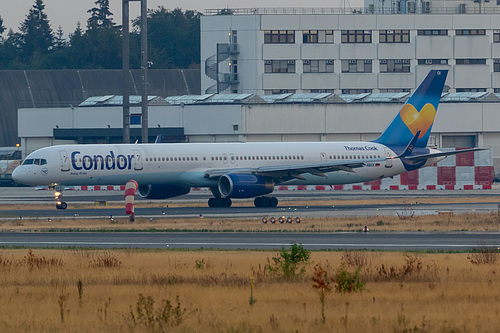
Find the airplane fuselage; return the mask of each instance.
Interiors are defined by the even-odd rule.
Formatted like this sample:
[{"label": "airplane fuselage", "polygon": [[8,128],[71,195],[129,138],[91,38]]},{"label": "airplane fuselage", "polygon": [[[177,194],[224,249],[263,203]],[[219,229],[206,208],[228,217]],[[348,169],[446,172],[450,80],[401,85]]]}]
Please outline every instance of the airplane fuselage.
[{"label": "airplane fuselage", "polygon": [[[314,142],[268,143],[196,143],[174,144],[111,144],[89,145],[65,145],[43,148],[29,155],[14,177],[22,178],[24,183],[30,185],[108,185],[123,184],[132,179],[136,180],[139,184],[169,184],[194,187],[215,187],[218,179],[207,177],[205,171],[217,169],[253,169],[263,166],[303,165],[308,163],[327,162],[363,161],[364,166],[351,171],[339,170],[327,173],[326,177],[308,173],[303,175],[303,179],[295,178],[282,182],[293,185],[333,185],[362,182],[389,177],[405,172],[405,167],[394,151],[381,144],[370,142]],[[424,166],[433,164],[443,158],[430,158]]]}]

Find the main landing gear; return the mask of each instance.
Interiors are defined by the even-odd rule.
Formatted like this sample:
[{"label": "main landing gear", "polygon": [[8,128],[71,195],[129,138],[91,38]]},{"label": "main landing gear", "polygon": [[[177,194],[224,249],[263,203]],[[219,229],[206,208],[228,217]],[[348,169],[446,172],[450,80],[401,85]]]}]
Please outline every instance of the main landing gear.
[{"label": "main landing gear", "polygon": [[62,187],[58,186],[54,186],[53,188],[55,191],[55,193],[56,209],[60,209],[65,210],[67,207],[67,203],[63,201],[63,191]]},{"label": "main landing gear", "polygon": [[257,197],[254,199],[254,203],[255,207],[277,207],[278,203],[278,199],[275,197],[270,197],[260,196],[262,197]]},{"label": "main landing gear", "polygon": [[232,200],[229,198],[213,197],[208,200],[208,203],[209,207],[231,207],[232,203]]},{"label": "main landing gear", "polygon": [[[270,197],[260,196],[262,197],[257,197],[254,199],[254,203],[255,207],[277,207],[278,203],[278,199],[275,197]],[[208,200],[208,206],[211,207],[231,207],[232,203],[231,199],[229,198],[213,197]]]}]

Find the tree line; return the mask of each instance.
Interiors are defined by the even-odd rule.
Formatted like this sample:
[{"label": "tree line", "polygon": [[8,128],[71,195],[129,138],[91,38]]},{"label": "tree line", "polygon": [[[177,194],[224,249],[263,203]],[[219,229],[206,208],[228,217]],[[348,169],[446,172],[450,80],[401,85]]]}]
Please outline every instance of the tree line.
[{"label": "tree line", "polygon": [[[0,70],[11,69],[15,70],[28,69],[117,69],[122,68],[122,27],[114,22],[109,6],[109,0],[95,0],[95,6],[87,11],[89,17],[84,28],[79,21],[75,30],[66,37],[61,25],[54,31],[46,14],[44,0],[36,0],[21,24],[17,33],[10,29],[7,33],[3,20],[0,15]],[[155,9],[148,9],[148,59],[154,68],[168,69],[175,68],[199,68],[200,56],[200,13],[189,10],[183,11],[178,8],[170,11],[161,6]],[[140,68],[140,17],[133,20],[130,36],[130,68]]]}]

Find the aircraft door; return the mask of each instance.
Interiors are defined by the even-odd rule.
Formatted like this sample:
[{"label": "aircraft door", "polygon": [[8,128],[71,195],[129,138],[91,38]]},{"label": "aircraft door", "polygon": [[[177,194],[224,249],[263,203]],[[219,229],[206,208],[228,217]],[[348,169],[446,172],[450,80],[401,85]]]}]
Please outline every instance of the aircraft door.
[{"label": "aircraft door", "polygon": [[134,170],[141,170],[143,169],[142,156],[139,150],[133,150],[134,156]]},{"label": "aircraft door", "polygon": [[227,164],[228,162],[227,154],[223,154],[223,160],[224,164]]},{"label": "aircraft door", "polygon": [[70,162],[69,157],[66,151],[62,150],[60,150],[59,153],[61,160],[61,171],[69,171],[70,169]]},{"label": "aircraft door", "polygon": [[386,156],[386,160],[385,167],[388,168],[392,168],[393,164],[393,159],[391,157],[391,152],[388,148],[384,148]]},{"label": "aircraft door", "polygon": [[231,164],[234,164],[235,162],[235,156],[233,152],[232,154],[231,152],[230,157]]},{"label": "aircraft door", "polygon": [[320,156],[321,162],[325,162],[327,160],[326,153],[322,152],[321,151]]}]

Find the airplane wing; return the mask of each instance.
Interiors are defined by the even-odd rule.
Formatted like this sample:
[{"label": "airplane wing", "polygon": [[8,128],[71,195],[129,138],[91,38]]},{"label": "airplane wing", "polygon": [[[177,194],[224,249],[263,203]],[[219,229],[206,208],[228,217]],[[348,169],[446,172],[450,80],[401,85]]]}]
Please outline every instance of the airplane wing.
[{"label": "airplane wing", "polygon": [[368,163],[384,163],[386,158],[382,159],[377,159],[350,160],[344,161],[326,161],[314,163],[309,163],[288,165],[268,166],[263,166],[252,168],[239,168],[217,169],[213,169],[205,171],[205,178],[215,178],[230,173],[245,173],[270,177],[276,179],[287,180],[295,178],[300,179],[305,179],[301,174],[309,173],[318,176],[328,178],[327,173],[335,171],[343,171],[355,173],[355,169],[365,166]]}]

